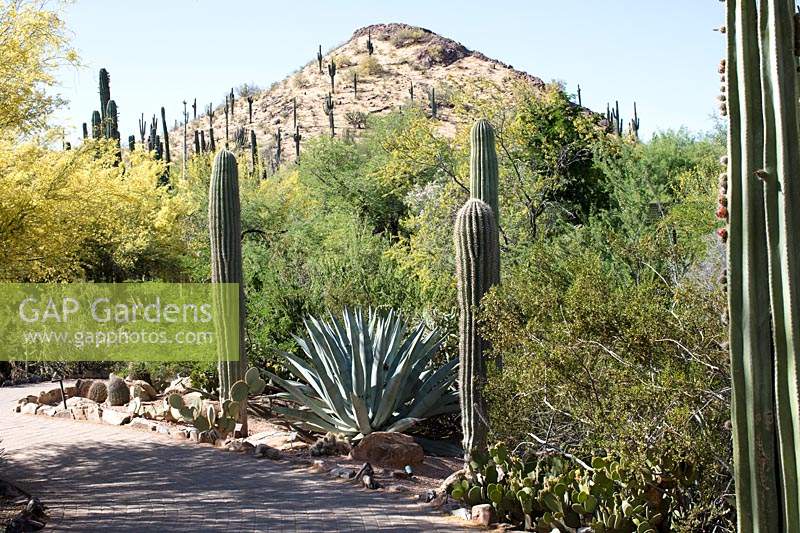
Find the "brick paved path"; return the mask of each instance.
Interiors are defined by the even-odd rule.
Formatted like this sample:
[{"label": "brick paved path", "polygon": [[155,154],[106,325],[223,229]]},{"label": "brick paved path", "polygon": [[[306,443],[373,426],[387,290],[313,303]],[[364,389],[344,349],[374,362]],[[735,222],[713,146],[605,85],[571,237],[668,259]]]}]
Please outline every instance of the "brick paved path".
[{"label": "brick paved path", "polygon": [[464,531],[455,519],[443,516],[395,495],[364,492],[345,481],[332,480],[321,474],[292,468],[286,463],[263,460],[172,440],[161,435],[120,427],[12,413],[16,399],[43,388],[39,386],[0,388],[0,445],[6,449],[7,464],[0,469],[0,475],[41,498],[50,511],[51,519],[46,530],[169,532],[225,531],[312,532],[390,531],[397,532]]}]

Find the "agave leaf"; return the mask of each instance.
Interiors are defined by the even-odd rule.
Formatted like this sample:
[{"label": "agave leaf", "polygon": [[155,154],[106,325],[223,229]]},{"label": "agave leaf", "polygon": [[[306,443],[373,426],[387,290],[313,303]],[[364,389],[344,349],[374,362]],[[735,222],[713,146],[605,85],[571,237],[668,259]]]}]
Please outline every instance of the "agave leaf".
[{"label": "agave leaf", "polygon": [[309,397],[302,393],[299,388],[289,383],[285,380],[274,374],[267,372],[268,376],[286,391],[291,394],[295,401],[307,407],[324,420],[328,420],[331,425],[335,425],[335,421],[333,419],[325,409],[320,408],[318,403],[310,400]]},{"label": "agave leaf", "polygon": [[408,418],[403,418],[395,422],[384,430],[391,432],[402,432],[411,427],[417,423],[424,420],[420,418],[406,417]]},{"label": "agave leaf", "polygon": [[297,421],[304,425],[310,426],[314,430],[323,432],[344,433],[349,436],[358,432],[355,428],[348,428],[345,426],[338,426],[327,421],[310,411],[281,406],[273,406],[273,411],[278,414]]}]

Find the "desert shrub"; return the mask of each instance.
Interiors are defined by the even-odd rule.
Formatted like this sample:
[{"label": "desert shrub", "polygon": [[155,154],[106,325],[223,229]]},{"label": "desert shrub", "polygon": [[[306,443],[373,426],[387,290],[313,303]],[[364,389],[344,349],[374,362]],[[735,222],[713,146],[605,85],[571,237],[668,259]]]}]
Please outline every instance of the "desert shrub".
[{"label": "desert shrub", "polygon": [[396,32],[391,36],[390,41],[395,47],[399,48],[411,45],[422,40],[425,35],[423,30],[416,28],[405,28]]},{"label": "desert shrub", "polygon": [[235,88],[235,93],[241,98],[245,99],[249,96],[257,96],[261,91],[262,93],[262,88],[255,84],[251,83],[244,83]]},{"label": "desert shrub", "polygon": [[357,129],[362,129],[366,128],[368,115],[362,111],[349,111],[345,113],[345,118],[348,124],[353,127]]},{"label": "desert shrub", "polygon": [[384,73],[384,69],[378,60],[374,55],[367,55],[359,62],[358,69],[359,75],[366,76],[380,76]]},{"label": "desert shrub", "polygon": [[351,66],[355,64],[351,57],[344,54],[336,54],[332,59],[335,64],[339,67],[345,68]]}]

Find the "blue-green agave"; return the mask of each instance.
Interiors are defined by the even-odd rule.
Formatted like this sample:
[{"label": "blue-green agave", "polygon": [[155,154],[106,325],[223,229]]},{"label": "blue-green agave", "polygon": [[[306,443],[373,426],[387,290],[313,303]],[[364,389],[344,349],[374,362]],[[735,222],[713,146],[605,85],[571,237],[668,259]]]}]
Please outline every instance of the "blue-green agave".
[{"label": "blue-green agave", "polygon": [[353,312],[345,309],[341,319],[329,313],[329,320],[319,320],[312,317],[305,321],[307,339],[295,337],[306,357],[282,353],[289,369],[300,381],[286,380],[269,372],[269,377],[285,391],[274,396],[290,402],[291,407],[273,406],[275,412],[288,418],[300,427],[313,431],[341,433],[355,439],[375,431],[404,431],[421,420],[438,415],[459,411],[459,399],[454,387],[456,358],[435,369],[431,363],[443,340],[438,330],[431,331],[422,323],[411,329],[402,317],[392,310],[385,316],[371,310],[365,315],[360,309]]}]

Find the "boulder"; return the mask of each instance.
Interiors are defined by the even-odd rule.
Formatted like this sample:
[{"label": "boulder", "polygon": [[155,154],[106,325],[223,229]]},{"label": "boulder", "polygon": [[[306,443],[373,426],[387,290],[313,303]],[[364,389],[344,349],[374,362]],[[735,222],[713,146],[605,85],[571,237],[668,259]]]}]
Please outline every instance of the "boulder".
[{"label": "boulder", "polygon": [[31,402],[22,405],[20,411],[23,414],[36,414],[37,411],[40,406],[36,403]]},{"label": "boulder", "polygon": [[114,410],[115,409],[103,409],[101,414],[102,422],[107,424],[120,426],[129,423],[132,417],[127,412]]},{"label": "boulder", "polygon": [[60,387],[56,387],[46,391],[42,391],[39,395],[37,401],[39,404],[48,405],[56,405],[62,401],[62,392]]},{"label": "boulder", "polygon": [[70,409],[65,410],[63,409],[58,411],[52,416],[55,418],[60,418],[73,419],[73,415]]},{"label": "boulder", "polygon": [[155,400],[157,396],[157,392],[154,387],[147,382],[142,380],[135,380],[129,384],[131,398],[140,398],[141,401],[151,401]]},{"label": "boulder", "polygon": [[77,395],[77,388],[74,386],[65,386],[64,388],[65,394],[67,398],[73,397]]},{"label": "boulder", "polygon": [[89,399],[84,397],[76,396],[77,397],[68,398],[66,403],[68,408],[75,407],[86,407],[90,405],[97,406],[97,403]]},{"label": "boulder", "polygon": [[84,397],[84,398],[88,397],[89,390],[94,382],[94,380],[90,379],[80,379],[76,381],[75,387],[76,391],[75,396]]},{"label": "boulder", "polygon": [[474,505],[471,509],[471,520],[476,525],[487,527],[492,523],[492,504],[480,504],[478,505]]},{"label": "boulder", "polygon": [[398,432],[374,432],[365,436],[358,445],[351,452],[351,457],[360,462],[367,462],[374,465],[402,469],[405,465],[418,466],[424,462],[424,452],[421,446],[414,441],[413,437]]},{"label": "boulder", "polygon": [[179,377],[174,380],[170,382],[170,384],[164,391],[164,395],[167,396],[172,393],[184,394],[189,391],[187,390],[192,386],[190,377]]},{"label": "boulder", "polygon": [[157,423],[140,417],[136,417],[131,419],[129,423],[129,427],[151,431],[155,431],[158,425]]},{"label": "boulder", "polygon": [[256,444],[253,450],[253,455],[258,458],[265,458],[273,460],[277,460],[280,459],[281,455],[280,451],[264,443]]}]

